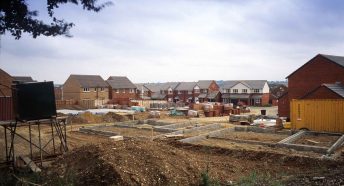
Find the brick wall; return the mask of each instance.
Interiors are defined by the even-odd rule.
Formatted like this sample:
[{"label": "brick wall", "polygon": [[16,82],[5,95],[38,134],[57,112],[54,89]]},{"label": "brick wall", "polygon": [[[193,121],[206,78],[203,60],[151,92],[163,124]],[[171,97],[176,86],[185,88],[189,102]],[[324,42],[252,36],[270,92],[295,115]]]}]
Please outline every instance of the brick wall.
[{"label": "brick wall", "polygon": [[262,105],[265,106],[263,105],[268,105],[269,103],[270,94],[269,93],[266,93],[262,94],[261,106]]},{"label": "brick wall", "polygon": [[0,69],[0,96],[12,96],[12,92],[10,88],[12,84],[13,78],[8,74],[4,71]]},{"label": "brick wall", "polygon": [[111,103],[116,104],[127,105],[129,104],[129,100],[133,99],[137,99],[138,97],[137,92],[136,94],[136,89],[131,93],[130,94],[130,89],[118,89],[118,92],[117,89],[112,89],[110,96]]},{"label": "brick wall", "polygon": [[311,62],[307,64],[289,77],[288,78],[288,86],[289,92],[288,94],[290,99],[297,99],[303,96],[313,90],[319,86],[324,83],[334,83],[339,81],[344,83],[344,68],[336,64],[321,56],[317,56],[311,60]]},{"label": "brick wall", "polygon": [[209,87],[208,90],[208,92],[217,91],[219,91],[219,87],[215,81],[212,81],[212,82]]},{"label": "brick wall", "polygon": [[313,92],[309,94],[305,97],[302,99],[342,99],[342,97],[325,87],[323,86],[321,86],[321,87],[317,89]]},{"label": "brick wall", "polygon": [[101,92],[100,88],[89,88],[89,91],[85,92],[84,93],[83,88],[81,88],[79,89],[80,93],[80,100],[86,100],[84,99],[94,100],[99,99],[101,100],[106,99],[104,100],[108,99],[109,95],[109,93],[108,88],[104,88],[103,92],[102,90]]},{"label": "brick wall", "polygon": [[289,100],[288,93],[278,99],[278,113],[279,117],[289,117],[290,113],[290,105]]},{"label": "brick wall", "polygon": [[319,86],[324,83],[344,82],[344,67],[341,66],[319,55],[312,59],[306,64],[301,68],[296,71],[288,77],[288,103],[279,103],[279,110],[283,110],[282,111],[283,116],[289,117],[290,108],[289,110],[290,105],[289,100],[298,99],[305,95]]}]

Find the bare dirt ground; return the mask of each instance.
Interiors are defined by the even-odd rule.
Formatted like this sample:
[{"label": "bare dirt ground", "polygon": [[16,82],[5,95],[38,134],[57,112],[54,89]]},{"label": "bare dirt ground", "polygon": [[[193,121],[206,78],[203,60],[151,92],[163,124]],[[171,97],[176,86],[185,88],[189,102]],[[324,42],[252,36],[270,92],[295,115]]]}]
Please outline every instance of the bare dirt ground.
[{"label": "bare dirt ground", "polygon": [[303,136],[294,142],[294,144],[298,144],[311,145],[320,146],[329,147],[333,145],[340,136],[327,136],[323,135],[317,136],[310,135],[307,135]]},{"label": "bare dirt ground", "polygon": [[[208,175],[213,184],[230,185],[230,184],[245,185],[344,185],[344,146],[340,156],[337,161],[321,159],[319,153],[297,151],[285,148],[276,148],[268,146],[235,143],[225,139],[206,139],[195,144],[189,144],[178,142],[179,138],[166,139],[151,141],[151,130],[113,127],[112,130],[128,137],[123,141],[115,142],[106,137],[79,133],[78,128],[84,126],[94,126],[100,124],[74,124],[67,127],[69,151],[55,160],[50,167],[44,169],[43,177],[37,183],[49,185],[57,184],[64,185],[70,184],[77,185],[203,185],[202,175]],[[225,138],[241,139],[274,142],[284,139],[284,135],[265,134],[249,132],[237,132],[225,136]],[[18,139],[18,152],[28,153],[27,145]],[[43,126],[42,133],[44,140],[49,139],[51,127]],[[187,118],[169,118],[161,120],[169,122],[191,121]],[[19,127],[18,131],[23,135],[27,135],[27,127]],[[0,147],[3,148],[3,132],[1,127],[0,132]],[[202,134],[208,130],[197,132],[191,136]],[[313,141],[323,141],[318,138]],[[203,122],[208,123],[209,119]]]},{"label": "bare dirt ground", "polygon": [[247,114],[252,114],[259,115],[261,114],[261,110],[266,110],[266,115],[273,116],[277,116],[278,111],[278,107],[276,106],[272,106],[270,107],[250,107],[250,112],[248,113],[244,113]]},{"label": "bare dirt ground", "polygon": [[[64,176],[70,173],[74,175],[74,180],[76,185],[111,185],[115,183],[119,185],[197,185],[201,184],[200,175],[208,170],[209,178],[217,180],[219,184],[239,183],[242,181],[242,177],[248,176],[254,172],[264,175],[269,175],[271,179],[277,179],[282,183],[294,185],[300,185],[300,176],[305,175],[322,175],[326,172],[333,169],[338,174],[338,170],[343,170],[342,163],[330,161],[323,161],[313,158],[268,152],[244,150],[240,149],[228,149],[199,145],[185,144],[172,140],[154,141],[126,140],[119,142],[108,142],[95,145],[82,146],[68,153],[56,160],[52,167],[48,168],[49,172],[46,176],[53,181],[54,176]],[[342,174],[336,175],[332,175],[340,181]],[[266,180],[269,183],[273,183]]]},{"label": "bare dirt ground", "polygon": [[280,141],[285,138],[289,136],[288,135],[276,134],[263,133],[251,132],[236,132],[231,131],[224,133],[220,136],[218,138],[228,139],[249,140],[259,141],[275,143]]},{"label": "bare dirt ground", "polygon": [[151,138],[157,135],[163,134],[162,132],[158,132],[153,130],[146,129],[130,128],[112,127],[108,127],[100,129],[103,131],[109,131],[117,133],[119,135],[126,137],[140,137]]},{"label": "bare dirt ground", "polygon": [[239,143],[233,142],[225,139],[207,138],[209,139],[202,140],[194,143],[194,144],[207,146],[223,148],[236,150],[240,149],[246,151],[250,151],[263,152],[261,153],[267,152],[279,154],[289,154],[295,156],[302,156],[309,157],[318,158],[322,155],[317,153],[308,151],[297,151],[292,149],[284,148],[280,148],[263,145],[250,144],[244,143]]}]

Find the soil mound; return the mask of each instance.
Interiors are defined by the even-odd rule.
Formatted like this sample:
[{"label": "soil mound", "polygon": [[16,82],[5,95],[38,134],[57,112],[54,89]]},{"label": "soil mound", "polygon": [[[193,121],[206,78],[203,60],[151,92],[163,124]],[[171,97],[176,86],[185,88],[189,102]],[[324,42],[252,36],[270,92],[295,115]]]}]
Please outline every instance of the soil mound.
[{"label": "soil mound", "polygon": [[197,185],[200,180],[200,176],[204,168],[191,160],[191,157],[185,152],[165,144],[154,142],[126,140],[126,141],[85,146],[76,149],[66,154],[60,158],[54,163],[49,176],[71,177],[75,185],[172,185]]}]

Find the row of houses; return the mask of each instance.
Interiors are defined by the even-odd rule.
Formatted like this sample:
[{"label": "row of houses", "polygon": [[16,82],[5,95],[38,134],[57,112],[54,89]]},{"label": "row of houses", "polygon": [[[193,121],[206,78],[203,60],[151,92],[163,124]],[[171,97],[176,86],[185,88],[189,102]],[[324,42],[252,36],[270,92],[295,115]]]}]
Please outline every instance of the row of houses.
[{"label": "row of houses", "polygon": [[[234,80],[226,81],[204,80],[200,80],[196,82],[175,82],[153,83],[139,83],[135,84],[124,76],[110,76],[106,81],[100,75],[70,75],[63,85],[55,85],[55,94],[56,100],[73,100],[73,103],[77,103],[92,101],[95,106],[106,104],[106,103],[127,105],[130,100],[165,100],[169,102],[182,102],[186,103],[209,102],[215,102],[232,103],[235,105],[261,105],[276,104],[277,97],[270,93],[269,83],[265,80]],[[6,81],[0,83],[8,87],[0,86],[1,96],[10,96],[11,92],[9,87],[14,83],[19,83],[36,82],[30,76],[11,76],[1,69],[1,81]]]},{"label": "row of houses", "polygon": [[248,105],[265,105],[269,104],[270,93],[269,86],[266,80],[248,80],[228,81],[202,80],[195,82],[176,82],[154,83],[145,83],[133,84],[127,77],[121,76],[110,76],[107,80],[103,80],[101,76],[97,75],[70,75],[62,87],[60,87],[60,91],[56,90],[56,92],[62,92],[58,99],[67,100],[72,99],[78,101],[93,100],[99,105],[107,103],[120,104],[126,104],[131,100],[141,99],[144,100],[165,100],[169,102],[182,102],[186,103],[209,102],[219,102]]}]

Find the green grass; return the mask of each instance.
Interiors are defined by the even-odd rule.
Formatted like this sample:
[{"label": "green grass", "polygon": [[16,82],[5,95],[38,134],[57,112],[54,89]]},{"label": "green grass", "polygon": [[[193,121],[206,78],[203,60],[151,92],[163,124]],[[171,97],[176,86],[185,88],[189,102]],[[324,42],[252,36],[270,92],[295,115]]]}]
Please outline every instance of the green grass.
[{"label": "green grass", "polygon": [[279,186],[283,185],[283,184],[269,173],[257,173],[256,171],[252,171],[249,175],[241,178],[237,184],[237,185],[244,186],[256,186],[260,185]]}]

